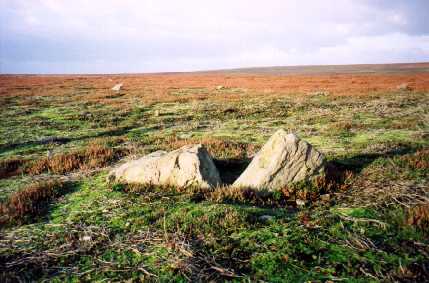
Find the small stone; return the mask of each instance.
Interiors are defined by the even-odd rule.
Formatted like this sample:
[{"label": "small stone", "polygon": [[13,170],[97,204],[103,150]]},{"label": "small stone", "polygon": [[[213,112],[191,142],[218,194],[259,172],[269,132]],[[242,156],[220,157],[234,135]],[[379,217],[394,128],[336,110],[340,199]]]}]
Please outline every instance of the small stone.
[{"label": "small stone", "polygon": [[404,91],[408,91],[412,90],[411,86],[407,83],[403,83],[399,85],[398,84],[397,89],[400,90]]},{"label": "small stone", "polygon": [[320,199],[325,202],[329,202],[330,200],[330,194],[324,194],[320,196]]},{"label": "small stone", "polygon": [[118,83],[120,84],[116,84],[114,87],[113,86],[111,90],[116,91],[120,91],[123,85],[123,83]]},{"label": "small stone", "polygon": [[221,85],[217,85],[219,86],[216,86],[216,90],[221,90],[225,89],[225,87]]},{"label": "small stone", "polygon": [[306,202],[306,201],[300,199],[296,199],[296,202],[297,206],[301,206],[299,207],[305,206]]},{"label": "small stone", "polygon": [[81,241],[91,241],[91,236],[85,235],[87,236],[83,236],[81,239]]},{"label": "small stone", "polygon": [[160,115],[159,110],[155,110],[154,112],[154,116],[157,117]]}]

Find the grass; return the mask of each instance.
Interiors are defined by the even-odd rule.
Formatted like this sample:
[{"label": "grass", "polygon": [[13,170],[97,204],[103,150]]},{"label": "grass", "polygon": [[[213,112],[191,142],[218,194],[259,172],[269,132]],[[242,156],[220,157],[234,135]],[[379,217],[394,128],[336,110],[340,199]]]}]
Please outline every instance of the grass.
[{"label": "grass", "polygon": [[[12,247],[3,246],[8,263],[18,269],[23,263],[37,265],[34,260],[43,260],[50,263],[49,267],[42,269],[41,277],[59,281],[72,279],[99,280],[107,277],[113,280],[138,279],[171,280],[217,280],[236,279],[242,281],[250,280],[293,281],[341,279],[363,281],[378,279],[398,280],[404,276],[413,276],[416,281],[424,270],[412,271],[423,266],[428,251],[425,245],[427,234],[417,226],[409,223],[403,209],[397,206],[388,209],[370,208],[342,208],[337,205],[331,207],[321,204],[301,209],[292,209],[286,206],[255,206],[244,203],[239,199],[227,202],[196,199],[193,191],[179,191],[149,187],[137,193],[110,187],[105,184],[105,173],[93,178],[82,181],[76,191],[66,195],[62,201],[51,208],[48,223],[37,223],[17,228],[14,233],[18,233],[23,240],[31,237],[32,241],[23,241]],[[31,279],[37,272],[28,267],[26,277]],[[30,249],[38,256],[34,259],[22,252]],[[270,215],[269,221],[264,219],[264,215]],[[47,236],[51,241],[43,241]],[[6,239],[13,235],[5,234]]]},{"label": "grass", "polygon": [[[269,92],[254,82],[263,79],[234,77],[220,81],[202,76],[195,82],[183,78],[159,85],[156,76],[142,82],[130,76],[121,95],[112,95],[101,78],[77,78],[52,80],[49,88],[24,82],[29,88],[10,88],[1,96],[0,127],[0,200],[3,224],[0,230],[0,281],[128,281],[183,282],[189,281],[278,282],[336,281],[357,282],[379,281],[422,282],[429,280],[428,181],[428,94],[426,90],[396,91],[397,77],[384,79],[394,90],[377,85],[383,92],[362,89],[358,95],[345,95],[342,88],[323,87],[321,79],[314,77],[314,83],[323,90],[294,88],[291,79],[265,80],[273,84]],[[121,158],[134,158],[156,150],[172,150],[191,143],[202,143],[207,147],[227,184],[236,178],[267,139],[278,127],[294,132],[314,145],[326,155],[331,167],[327,178],[293,185],[271,192],[232,188],[227,185],[216,189],[161,187],[106,183],[108,170]],[[287,93],[281,85],[287,81],[294,91]],[[296,199],[305,200],[305,205],[297,206]],[[358,85],[364,76],[356,78]]]},{"label": "grass", "polygon": [[0,211],[2,216],[0,219],[0,224],[15,223],[22,223],[26,221],[26,219],[30,218],[34,219],[46,208],[46,204],[53,199],[60,196],[66,192],[66,185],[62,182],[55,180],[47,180],[49,181],[44,181],[33,183],[22,189],[11,194],[5,201],[0,204]]}]

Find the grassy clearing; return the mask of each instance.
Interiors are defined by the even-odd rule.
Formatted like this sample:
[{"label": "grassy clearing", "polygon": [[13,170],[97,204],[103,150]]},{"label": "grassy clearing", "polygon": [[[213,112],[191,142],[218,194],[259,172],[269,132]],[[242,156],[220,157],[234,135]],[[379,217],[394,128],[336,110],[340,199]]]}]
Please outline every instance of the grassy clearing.
[{"label": "grassy clearing", "polygon": [[[48,222],[38,222],[7,231],[2,244],[2,262],[9,267],[7,276],[25,278],[49,278],[53,280],[100,280],[107,277],[113,280],[137,279],[156,280],[253,280],[278,281],[333,280],[338,279],[364,281],[377,279],[390,280],[417,280],[425,278],[424,268],[428,253],[427,232],[414,222],[410,222],[412,215],[399,205],[381,208],[369,206],[361,207],[343,207],[341,202],[315,202],[312,206],[300,209],[281,204],[282,196],[265,196],[265,202],[248,203],[250,198],[204,198],[198,189],[179,190],[174,188],[107,186],[104,173],[93,178],[83,180],[77,189],[52,206],[47,216]],[[13,235],[18,235],[22,241],[7,245]],[[45,268],[36,263],[42,260],[49,263]],[[26,273],[13,273],[25,266]],[[31,257],[24,251],[31,251]]]},{"label": "grassy clearing", "polygon": [[[100,85],[80,80],[67,81],[42,92],[43,88],[34,86],[1,96],[0,127],[0,201],[5,222],[0,229],[0,281],[126,281],[201,281],[270,282],[341,281],[353,282],[386,281],[421,282],[429,279],[428,188],[429,138],[428,93],[423,91],[394,91],[361,96],[338,96],[320,91],[304,97],[299,93],[284,95],[273,90],[267,92],[224,83],[222,90],[205,85],[203,77],[198,85],[170,82],[162,99],[156,99],[157,89],[153,82],[114,95]],[[108,185],[105,180],[108,168],[121,157],[132,158],[160,149],[171,150],[190,143],[202,143],[208,148],[226,183],[231,183],[272,133],[280,127],[295,132],[324,152],[335,169],[330,178],[312,183],[302,183],[271,193],[232,189],[227,186],[215,190],[123,185]],[[305,206],[296,207],[297,198],[307,201]],[[72,176],[73,182],[62,183]]]}]

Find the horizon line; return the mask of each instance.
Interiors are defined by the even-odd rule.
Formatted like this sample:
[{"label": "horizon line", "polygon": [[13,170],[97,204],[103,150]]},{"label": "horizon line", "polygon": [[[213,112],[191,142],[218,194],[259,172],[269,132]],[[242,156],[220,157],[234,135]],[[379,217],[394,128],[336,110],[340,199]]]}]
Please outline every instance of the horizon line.
[{"label": "horizon line", "polygon": [[[209,69],[205,69],[189,71],[170,71],[148,72],[137,72],[107,73],[4,73],[0,72],[0,76],[96,76],[141,75],[166,75],[183,74],[226,73],[230,72],[233,73],[240,73],[240,71],[247,73],[258,70],[267,69],[265,70],[284,68],[284,69],[291,68],[305,68],[342,67],[385,66],[417,65],[423,65],[428,64],[428,72],[429,70],[429,61],[416,61],[414,62],[384,63],[364,63],[342,64],[321,64],[313,65],[309,64],[297,65],[285,65],[263,66],[235,67],[231,68]],[[326,73],[330,73],[329,71],[325,71]],[[365,71],[361,72],[365,74]]]}]

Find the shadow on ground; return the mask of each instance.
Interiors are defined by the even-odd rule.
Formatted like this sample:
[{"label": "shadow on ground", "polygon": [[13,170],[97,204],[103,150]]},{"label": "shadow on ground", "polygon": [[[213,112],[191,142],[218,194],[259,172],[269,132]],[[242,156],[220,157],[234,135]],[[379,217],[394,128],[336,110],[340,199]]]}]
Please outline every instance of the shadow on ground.
[{"label": "shadow on ground", "polygon": [[50,144],[55,144],[59,145],[62,144],[66,144],[75,141],[81,141],[94,138],[107,137],[120,136],[125,134],[136,127],[135,125],[131,126],[123,127],[112,130],[102,132],[92,135],[77,137],[67,138],[69,137],[49,137],[37,140],[31,141],[27,141],[19,143],[15,143],[7,144],[0,145],[0,154],[11,150],[18,149],[28,146],[34,146]]},{"label": "shadow on ground", "polygon": [[376,159],[381,158],[391,158],[396,156],[400,156],[412,153],[414,153],[419,149],[415,146],[411,145],[400,145],[398,147],[381,152],[367,153],[355,155],[350,157],[335,159],[330,162],[337,167],[342,169],[351,171],[354,173],[360,173],[364,169],[373,163]]},{"label": "shadow on ground", "polygon": [[223,184],[229,185],[233,184],[236,179],[242,174],[247,167],[251,161],[251,159],[247,158],[243,158],[245,159],[214,159],[214,162],[218,170]]}]

